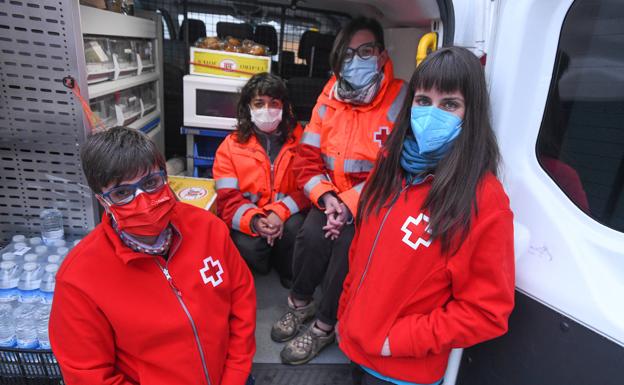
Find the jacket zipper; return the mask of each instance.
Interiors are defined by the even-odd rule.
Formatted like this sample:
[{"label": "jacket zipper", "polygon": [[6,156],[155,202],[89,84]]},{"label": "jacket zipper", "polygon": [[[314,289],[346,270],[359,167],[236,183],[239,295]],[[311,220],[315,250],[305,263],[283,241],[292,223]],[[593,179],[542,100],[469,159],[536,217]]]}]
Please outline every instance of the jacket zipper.
[{"label": "jacket zipper", "polygon": [[[175,285],[168,269],[168,264],[175,252],[178,248],[181,241],[181,238],[170,255],[164,266],[161,263],[157,257],[153,258],[163,273],[187,317],[192,327],[195,339],[202,363],[204,374],[208,385],[211,385],[205,357],[201,344],[195,322],[194,321],[187,307],[182,299],[182,293]],[[177,229],[175,230],[181,235]]]},{"label": "jacket zipper", "polygon": [[[357,287],[353,295],[350,300],[347,308],[344,313],[346,314],[349,309],[354,301],[357,294],[366,276],[372,259],[373,253],[376,247],[379,237],[387,219],[395,204],[396,204],[396,200],[394,200],[386,213],[376,234],[375,239],[371,248],[365,268],[361,276]],[[411,186],[408,185],[401,190],[397,197],[405,191],[405,190]]]}]

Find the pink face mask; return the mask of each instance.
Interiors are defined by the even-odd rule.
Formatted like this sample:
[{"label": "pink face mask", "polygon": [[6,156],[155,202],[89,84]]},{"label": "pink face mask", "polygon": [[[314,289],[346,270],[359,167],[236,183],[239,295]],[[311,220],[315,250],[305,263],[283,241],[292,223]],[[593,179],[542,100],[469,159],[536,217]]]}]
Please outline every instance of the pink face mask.
[{"label": "pink face mask", "polygon": [[267,133],[273,133],[277,128],[282,119],[282,108],[266,108],[254,109],[250,107],[251,120],[256,126],[260,131]]}]

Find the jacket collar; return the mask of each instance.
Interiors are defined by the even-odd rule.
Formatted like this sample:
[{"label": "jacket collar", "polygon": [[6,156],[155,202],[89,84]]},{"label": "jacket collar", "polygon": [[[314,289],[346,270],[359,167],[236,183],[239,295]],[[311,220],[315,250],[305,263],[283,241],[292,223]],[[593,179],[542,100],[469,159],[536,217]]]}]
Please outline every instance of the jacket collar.
[{"label": "jacket collar", "polygon": [[[124,264],[127,264],[131,261],[139,259],[154,258],[155,255],[137,252],[134,251],[123,242],[118,234],[113,227],[111,220],[108,214],[104,212],[102,219],[101,224],[108,239],[111,243],[114,249],[115,254],[122,260]],[[177,243],[181,242],[181,234],[178,233],[180,228],[179,223],[178,209],[181,202],[176,202],[171,218],[171,224],[173,225],[174,229],[170,250],[175,250],[177,247]]]}]

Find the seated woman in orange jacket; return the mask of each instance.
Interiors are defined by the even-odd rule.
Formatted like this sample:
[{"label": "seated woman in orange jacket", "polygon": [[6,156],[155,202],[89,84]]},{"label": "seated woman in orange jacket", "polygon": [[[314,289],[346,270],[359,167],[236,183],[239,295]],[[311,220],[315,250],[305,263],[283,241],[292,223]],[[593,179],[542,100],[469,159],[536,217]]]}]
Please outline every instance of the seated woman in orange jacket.
[{"label": "seated woman in orange jacket", "polygon": [[356,366],[354,373],[354,384],[441,384],[451,349],[467,347],[504,334],[514,303],[514,258],[512,214],[507,196],[497,177],[499,153],[489,119],[489,105],[483,69],[477,57],[464,48],[443,48],[432,54],[418,66],[411,80],[409,92],[396,126],[384,147],[359,201],[355,238],[350,249],[349,267],[338,309],[338,335],[340,348]]},{"label": "seated woman in orange jacket", "polygon": [[217,192],[217,213],[230,226],[233,241],[252,270],[262,274],[269,273],[272,264],[276,269],[284,286],[289,287],[292,277],[292,256],[295,237],[305,217],[303,213],[309,208],[309,201],[302,192],[297,190],[292,165],[296,147],[302,135],[302,129],[296,122],[285,85],[279,77],[263,72],[252,77],[242,89],[238,107],[238,122],[236,131],[227,137],[217,150],[213,171]]}]

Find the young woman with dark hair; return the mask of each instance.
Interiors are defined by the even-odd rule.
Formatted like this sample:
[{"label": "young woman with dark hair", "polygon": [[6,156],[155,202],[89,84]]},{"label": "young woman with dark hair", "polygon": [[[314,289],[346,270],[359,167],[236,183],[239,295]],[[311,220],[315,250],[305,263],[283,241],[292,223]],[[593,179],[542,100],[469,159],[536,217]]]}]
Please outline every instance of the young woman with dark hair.
[{"label": "young woman with dark hair", "polygon": [[349,253],[349,268],[338,310],[340,348],[356,365],[354,379],[356,384],[439,384],[444,374],[451,349],[470,346],[505,333],[508,317],[514,305],[514,262],[512,214],[507,197],[497,177],[499,153],[489,118],[489,104],[483,70],[477,58],[465,48],[442,48],[429,56],[416,70],[410,82],[408,97],[399,116],[399,122],[390,136],[361,195],[358,210],[356,236]]},{"label": "young woman with dark hair", "polygon": [[235,131],[227,137],[217,150],[213,171],[216,182],[218,215],[231,227],[231,235],[242,256],[253,270],[261,274],[268,274],[272,264],[276,269],[284,286],[290,287],[292,278],[292,257],[295,237],[304,219],[304,213],[311,204],[301,191],[297,191],[292,165],[296,147],[304,131],[297,123],[288,96],[286,87],[279,77],[263,72],[252,77],[242,89],[238,105],[238,123]]},{"label": "young woman with dark hair", "polygon": [[[329,81],[320,95],[302,139],[294,166],[298,185],[314,204],[303,225],[295,244],[293,271],[293,286],[287,302],[289,308],[272,327],[271,338],[278,342],[290,341],[281,352],[282,362],[290,364],[305,364],[335,339],[334,328],[339,297],[348,266],[348,251],[354,232],[353,220],[361,188],[372,169],[379,150],[393,126],[407,90],[403,81],[394,78],[392,64],[384,48],[383,29],[375,19],[356,18],[343,28],[335,40],[330,59],[335,75]],[[317,306],[313,299],[315,288],[322,283],[323,295]],[[310,326],[297,337],[301,324],[314,318]]]}]

